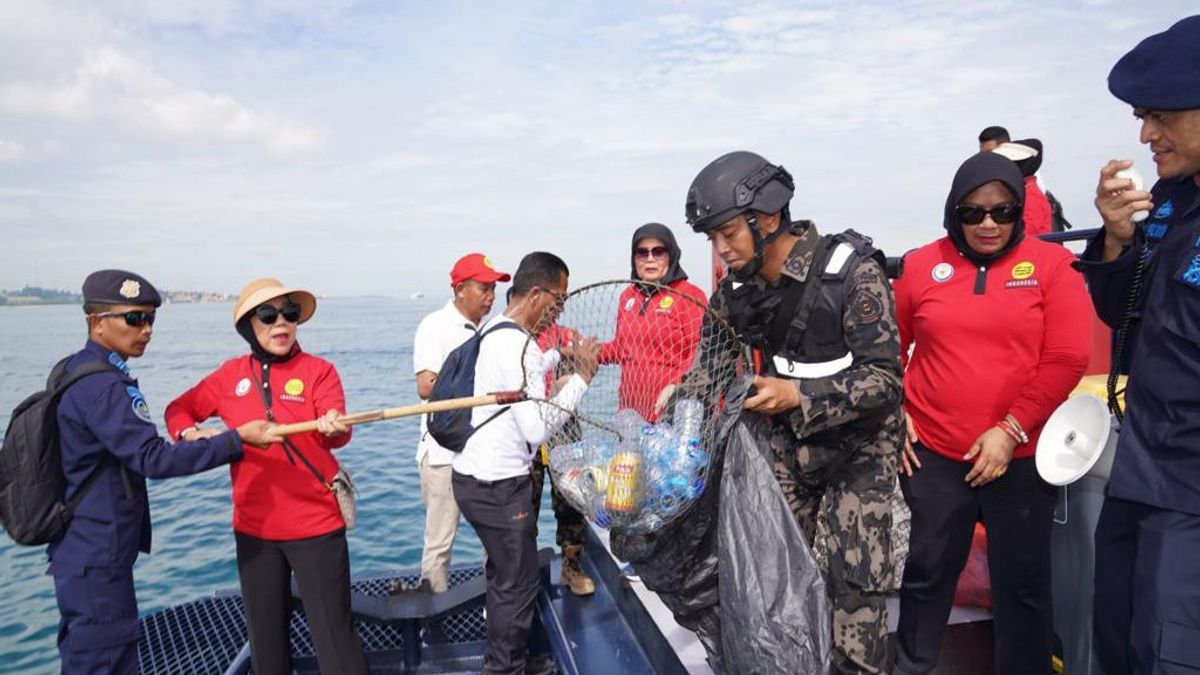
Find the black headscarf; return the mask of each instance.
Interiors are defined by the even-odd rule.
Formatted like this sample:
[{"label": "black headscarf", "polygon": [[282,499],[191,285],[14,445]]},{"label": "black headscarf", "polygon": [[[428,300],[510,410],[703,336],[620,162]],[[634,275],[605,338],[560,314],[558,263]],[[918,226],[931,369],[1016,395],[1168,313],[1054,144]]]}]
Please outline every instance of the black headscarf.
[{"label": "black headscarf", "polygon": [[1041,167],[1043,160],[1043,144],[1039,139],[1031,138],[1014,141],[1014,143],[1026,146],[1036,151],[1034,156],[1024,159],[1015,161],[1022,175],[1026,177],[1034,175]]},{"label": "black headscarf", "polygon": [[634,260],[634,251],[637,247],[639,241],[646,238],[656,238],[662,241],[668,249],[669,265],[667,272],[657,283],[663,285],[667,285],[675,281],[689,278],[680,265],[681,251],[671,230],[663,224],[657,223],[648,223],[635,230],[631,243],[631,280],[639,281]]},{"label": "black headscarf", "polygon": [[1020,242],[1024,233],[1023,215],[1019,215],[1013,226],[1011,237],[1002,249],[990,255],[978,254],[967,244],[963,230],[963,226],[956,213],[956,207],[974,190],[990,182],[997,181],[1003,184],[1020,206],[1024,204],[1024,186],[1021,172],[1014,161],[993,152],[981,152],[967,159],[957,170],[945,205],[944,216],[944,226],[957,249],[977,266],[985,266],[1003,256]]}]

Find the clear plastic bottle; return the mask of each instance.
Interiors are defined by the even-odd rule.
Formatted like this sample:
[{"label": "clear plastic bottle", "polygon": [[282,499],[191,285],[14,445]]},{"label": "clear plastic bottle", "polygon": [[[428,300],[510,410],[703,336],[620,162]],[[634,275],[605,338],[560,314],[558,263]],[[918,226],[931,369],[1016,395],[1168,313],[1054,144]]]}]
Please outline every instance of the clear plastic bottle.
[{"label": "clear plastic bottle", "polygon": [[704,415],[704,406],[700,401],[692,398],[677,400],[674,410],[673,421],[680,437],[686,439],[700,439]]}]

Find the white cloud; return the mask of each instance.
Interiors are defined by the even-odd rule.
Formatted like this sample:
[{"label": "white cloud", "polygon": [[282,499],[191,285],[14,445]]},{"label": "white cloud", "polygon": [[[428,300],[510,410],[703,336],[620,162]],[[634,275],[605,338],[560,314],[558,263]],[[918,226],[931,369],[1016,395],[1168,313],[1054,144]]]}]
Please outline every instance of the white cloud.
[{"label": "white cloud", "polygon": [[28,154],[25,148],[21,143],[0,139],[0,163],[16,164],[22,162],[27,158]]},{"label": "white cloud", "polygon": [[100,119],[133,137],[185,141],[214,141],[226,143],[256,145],[275,155],[288,156],[307,153],[322,147],[329,133],[325,130],[247,107],[228,95],[190,88],[174,83],[151,66],[112,46],[102,46],[85,52],[76,70],[63,81],[55,83],[15,82],[0,87],[0,110],[23,115],[56,117],[76,122]]}]

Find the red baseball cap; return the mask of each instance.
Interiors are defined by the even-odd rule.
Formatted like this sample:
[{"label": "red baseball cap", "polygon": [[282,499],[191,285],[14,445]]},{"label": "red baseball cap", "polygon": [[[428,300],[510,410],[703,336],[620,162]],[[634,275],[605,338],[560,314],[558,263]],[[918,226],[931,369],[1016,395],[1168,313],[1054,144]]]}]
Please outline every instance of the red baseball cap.
[{"label": "red baseball cap", "polygon": [[450,274],[452,287],[466,280],[474,280],[486,283],[492,283],[500,281],[507,282],[512,278],[508,273],[497,271],[493,266],[489,258],[481,253],[470,253],[459,259],[455,264]]}]

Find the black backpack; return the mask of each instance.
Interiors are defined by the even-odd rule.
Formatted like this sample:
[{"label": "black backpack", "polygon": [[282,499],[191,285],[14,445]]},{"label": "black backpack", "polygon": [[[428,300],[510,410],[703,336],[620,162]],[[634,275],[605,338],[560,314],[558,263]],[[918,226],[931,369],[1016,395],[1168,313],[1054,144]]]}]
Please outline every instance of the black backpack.
[{"label": "black backpack", "polygon": [[1045,193],[1051,208],[1051,232],[1062,232],[1072,229],[1072,225],[1065,217],[1061,203],[1048,189]]},{"label": "black backpack", "polygon": [[99,360],[83,364],[67,375],[66,368],[69,357],[58,362],[49,375],[45,390],[32,394],[14,409],[0,449],[0,521],[11,538],[17,543],[27,545],[41,545],[49,543],[62,535],[79,503],[94,484],[99,475],[114,461],[111,457],[93,469],[76,493],[68,502],[65,498],[66,483],[62,468],[57,409],[61,397],[68,387],[86,376],[115,369],[107,363]]},{"label": "black backpack", "polygon": [[[509,329],[524,330],[514,322],[503,322],[474,335],[450,353],[439,371],[429,398],[430,402],[474,396],[475,368],[482,340],[496,330]],[[429,413],[427,417],[427,431],[439,445],[454,452],[461,452],[474,432],[508,410],[510,406],[504,406],[475,428],[471,423],[472,408],[467,408]]]}]

